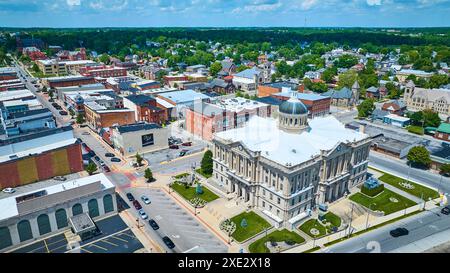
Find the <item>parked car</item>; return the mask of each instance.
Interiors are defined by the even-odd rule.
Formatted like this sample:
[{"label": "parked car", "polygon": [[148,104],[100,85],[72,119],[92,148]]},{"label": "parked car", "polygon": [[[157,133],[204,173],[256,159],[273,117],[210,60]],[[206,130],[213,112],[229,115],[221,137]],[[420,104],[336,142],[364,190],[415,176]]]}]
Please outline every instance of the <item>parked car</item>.
[{"label": "parked car", "polygon": [[135,200],[134,196],[130,193],[127,193],[126,195],[129,201],[131,202]]},{"label": "parked car", "polygon": [[175,246],[175,245],[171,239],[168,237],[166,236],[162,238],[163,241],[169,249],[173,249]]},{"label": "parked car", "polygon": [[6,188],[2,190],[2,192],[11,194],[15,192],[16,190],[13,188]]},{"label": "parked car", "polygon": [[99,160],[99,162],[102,167],[106,166],[107,165],[103,162],[105,161]]},{"label": "parked car", "polygon": [[409,234],[409,231],[405,228],[398,228],[390,231],[390,235],[393,237],[397,237],[404,236]]},{"label": "parked car", "polygon": [[61,181],[65,181],[68,179],[65,177],[61,176],[58,176],[54,177],[54,180]]},{"label": "parked car", "polygon": [[116,156],[112,153],[105,153],[105,157],[114,157]]},{"label": "parked car", "polygon": [[179,154],[180,157],[185,156],[183,155],[187,155],[185,154],[189,151],[187,150],[182,150]]},{"label": "parked car", "polygon": [[63,116],[67,116],[68,114],[68,112],[66,111],[59,111],[59,114]]},{"label": "parked car", "polygon": [[141,209],[137,212],[139,212],[140,217],[144,220],[148,219],[148,217],[146,213]]},{"label": "parked car", "polygon": [[450,213],[450,206],[448,206],[443,208],[442,207],[441,213],[445,215],[449,215]]},{"label": "parked car", "polygon": [[109,167],[105,165],[104,167],[103,165],[103,168],[104,172],[111,172],[111,171]]},{"label": "parked car", "polygon": [[96,161],[100,161],[100,158],[98,156],[94,156],[94,158]]},{"label": "parked car", "polygon": [[91,151],[88,152],[89,156],[93,157],[96,156],[95,152],[91,150]]},{"label": "parked car", "polygon": [[159,229],[159,225],[157,224],[155,220],[151,219],[149,221],[149,225],[151,226],[153,230],[157,230]]},{"label": "parked car", "polygon": [[179,149],[179,146],[175,144],[171,145],[168,147],[171,149]]},{"label": "parked car", "polygon": [[111,157],[111,162],[121,162],[121,159],[114,157],[112,159]]},{"label": "parked car", "polygon": [[186,142],[181,145],[183,146],[192,146],[192,142]]},{"label": "parked car", "polygon": [[82,135],[90,135],[90,133],[88,132],[83,132]]},{"label": "parked car", "polygon": [[147,205],[151,203],[150,199],[148,197],[144,195],[142,197],[141,195],[141,199],[146,205],[147,203]]},{"label": "parked car", "polygon": [[136,200],[134,200],[133,202],[133,206],[137,209],[135,210],[139,210],[143,208],[142,207],[140,203]]}]

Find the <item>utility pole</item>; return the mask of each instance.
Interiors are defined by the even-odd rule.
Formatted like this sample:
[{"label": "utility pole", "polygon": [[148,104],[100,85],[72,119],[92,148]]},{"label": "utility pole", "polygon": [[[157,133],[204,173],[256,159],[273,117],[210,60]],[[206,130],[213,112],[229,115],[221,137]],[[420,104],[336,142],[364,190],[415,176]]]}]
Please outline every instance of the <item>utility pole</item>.
[{"label": "utility pole", "polygon": [[350,220],[349,227],[349,231],[347,237],[349,238],[351,234],[352,224],[353,216],[354,204],[352,203],[351,211]]}]

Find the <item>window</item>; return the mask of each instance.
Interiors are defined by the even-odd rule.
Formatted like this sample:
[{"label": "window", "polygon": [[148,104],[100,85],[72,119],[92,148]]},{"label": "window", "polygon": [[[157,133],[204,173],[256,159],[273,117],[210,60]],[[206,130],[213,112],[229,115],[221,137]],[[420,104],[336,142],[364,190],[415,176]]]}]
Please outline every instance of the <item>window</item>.
[{"label": "window", "polygon": [[262,207],[265,208],[265,201],[262,201]]},{"label": "window", "polygon": [[277,203],[280,204],[281,202],[281,200],[278,196]]}]

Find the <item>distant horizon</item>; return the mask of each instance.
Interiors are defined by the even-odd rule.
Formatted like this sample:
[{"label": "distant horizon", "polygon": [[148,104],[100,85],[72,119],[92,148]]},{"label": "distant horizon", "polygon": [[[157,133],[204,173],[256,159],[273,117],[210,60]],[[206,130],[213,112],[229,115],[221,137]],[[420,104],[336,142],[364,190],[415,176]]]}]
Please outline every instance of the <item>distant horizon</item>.
[{"label": "distant horizon", "polygon": [[437,28],[450,29],[450,25],[448,26],[361,26],[363,27],[355,26],[310,26],[306,27],[300,26],[91,26],[79,27],[75,26],[67,27],[28,26],[0,26],[0,29],[114,29],[124,28],[143,29],[151,29],[174,28],[205,29],[216,29],[214,28],[223,29],[245,28],[268,29],[282,28],[297,29],[361,29],[426,29]]},{"label": "distant horizon", "polygon": [[450,27],[448,16],[450,12],[450,0],[291,0],[134,0],[0,0],[0,27],[11,28],[160,28],[178,27],[207,28],[243,28],[247,27],[274,28],[390,28],[423,28]]}]

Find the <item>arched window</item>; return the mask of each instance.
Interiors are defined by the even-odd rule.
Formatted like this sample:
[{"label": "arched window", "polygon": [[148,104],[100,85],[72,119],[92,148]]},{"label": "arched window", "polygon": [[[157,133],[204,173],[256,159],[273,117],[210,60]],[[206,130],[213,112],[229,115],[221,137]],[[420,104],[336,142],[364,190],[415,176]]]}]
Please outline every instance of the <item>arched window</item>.
[{"label": "arched window", "polygon": [[48,215],[46,214],[42,214],[37,217],[37,222],[39,230],[40,235],[43,235],[48,233],[51,232],[51,228]]},{"label": "arched window", "polygon": [[103,197],[104,209],[105,213],[111,212],[115,210],[114,209],[112,197],[110,194],[108,194]]},{"label": "arched window", "polygon": [[33,237],[31,229],[30,222],[27,220],[21,220],[17,225],[19,236],[20,241],[23,242],[32,239]]},{"label": "arched window", "polygon": [[8,227],[0,227],[0,249],[2,249],[8,247],[12,245],[12,241],[9,229]]},{"label": "arched window", "polygon": [[78,203],[76,204],[72,207],[72,212],[73,216],[75,216],[83,213],[83,209],[81,204]]},{"label": "arched window", "polygon": [[60,229],[68,226],[67,215],[66,210],[61,208],[62,209],[58,209],[55,213],[56,222],[57,224],[57,228]]},{"label": "arched window", "polygon": [[99,212],[98,203],[96,199],[92,199],[88,201],[89,216],[92,218],[99,216]]}]

